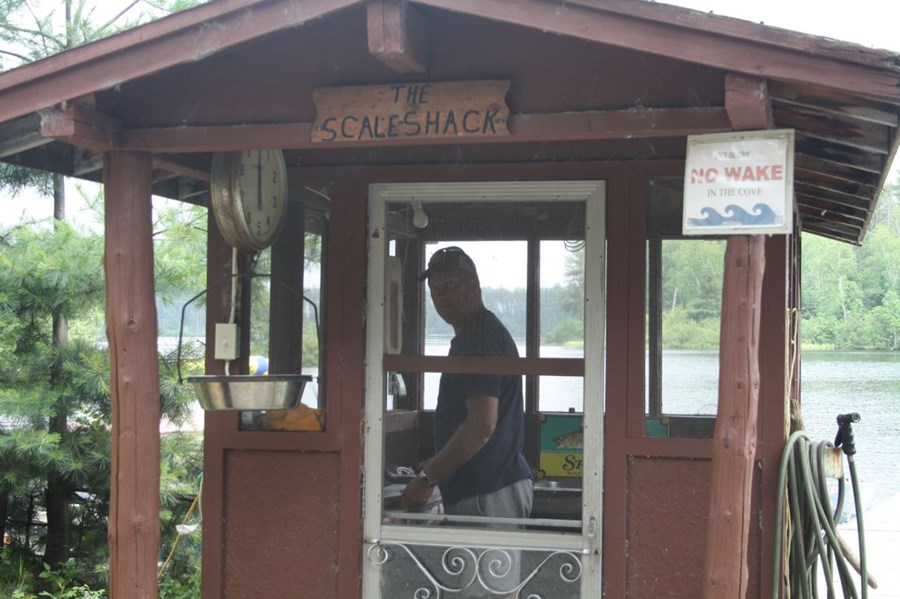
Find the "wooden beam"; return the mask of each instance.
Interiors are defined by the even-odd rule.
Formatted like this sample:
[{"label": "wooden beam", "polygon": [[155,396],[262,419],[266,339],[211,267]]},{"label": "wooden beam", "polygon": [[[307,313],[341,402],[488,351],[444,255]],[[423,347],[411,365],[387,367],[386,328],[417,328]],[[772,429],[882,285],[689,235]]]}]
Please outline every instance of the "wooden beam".
[{"label": "wooden beam", "polygon": [[810,178],[799,180],[795,178],[795,192],[800,195],[825,199],[834,203],[861,209],[867,211],[871,210],[879,196],[873,191],[867,194],[863,194],[847,191],[836,185],[827,185]]},{"label": "wooden beam", "polygon": [[40,126],[40,119],[37,115],[33,114],[13,120],[7,123],[0,124],[0,158],[23,152],[49,143],[53,140],[41,135]]},{"label": "wooden beam", "polygon": [[789,418],[790,406],[789,396],[799,392],[799,338],[794,337],[792,323],[797,323],[799,318],[798,294],[795,285],[799,283],[799,268],[795,251],[799,245],[800,234],[765,236],[766,268],[763,280],[759,347],[760,359],[760,405],[758,421],[760,433],[756,460],[764,465],[760,470],[755,486],[758,491],[759,528],[755,536],[760,539],[758,558],[759,562],[758,574],[759,588],[768,588],[773,575],[774,552],[781,554],[781,547],[775,548],[772,540],[777,511],[783,507],[776,504],[779,474],[778,469],[767,466],[779,463],[788,435],[785,424]]},{"label": "wooden beam", "polygon": [[84,178],[89,173],[102,171],[104,160],[104,154],[76,147],[73,149],[72,168],[72,172],[75,176]]},{"label": "wooden beam", "polygon": [[[544,141],[583,141],[621,139],[682,137],[686,135],[730,131],[731,125],[724,107],[654,109],[511,115],[509,120],[510,136],[469,138],[463,137],[451,139],[453,144],[510,143]],[[123,149],[156,152],[201,152],[266,148],[295,149],[324,149],[330,147],[327,143],[311,142],[312,122],[252,125],[181,127],[125,130],[123,134]],[[340,143],[341,149],[378,146],[415,147],[445,145],[451,141],[446,138],[396,138],[391,140],[379,139]]]},{"label": "wooden beam", "polygon": [[[884,52],[880,61],[851,62],[846,54],[842,60],[835,58],[816,38],[808,38],[805,45],[758,41],[749,35],[755,29],[758,34],[771,33],[771,29],[745,24],[740,28],[746,35],[722,35],[713,21],[707,30],[682,25],[677,18],[658,20],[634,16],[642,8],[640,3],[585,1],[563,3],[545,0],[413,0],[418,4],[535,29],[547,34],[562,35],[591,42],[615,46],[763,78],[773,78],[820,85],[827,88],[850,90],[858,94],[900,101],[900,72],[889,64],[890,55]],[[688,15],[691,11],[673,12],[672,17]],[[643,13],[653,11],[648,8]]]},{"label": "wooden beam", "polygon": [[795,180],[801,180],[814,187],[831,190],[837,190],[850,195],[869,200],[877,195],[876,189],[872,184],[868,184],[864,182],[849,182],[844,178],[840,176],[833,176],[831,173],[813,169],[806,166],[798,166],[795,156]]},{"label": "wooden beam", "polygon": [[332,223],[342,223],[341,235],[328,234],[326,253],[331,274],[324,282],[329,305],[325,311],[325,329],[333,343],[326,343],[324,353],[327,378],[324,382],[328,408],[327,432],[341,436],[340,496],[335,507],[339,517],[336,597],[353,598],[361,596],[360,577],[363,555],[359,548],[362,535],[362,495],[358,487],[362,476],[363,450],[362,442],[363,414],[354,399],[365,386],[365,311],[367,224],[365,210],[359,209],[369,189],[368,183],[349,183],[341,181],[330,188]]},{"label": "wooden beam", "polygon": [[812,136],[808,136],[805,132],[797,131],[795,139],[795,149],[797,153],[843,165],[853,170],[867,172],[879,176],[886,170],[885,158],[881,155],[866,152],[838,143],[822,143],[826,140]]},{"label": "wooden beam", "polygon": [[268,324],[269,330],[269,373],[274,374],[300,374],[302,363],[302,347],[304,271],[305,208],[301,203],[288,201],[285,223],[281,234],[275,240],[271,249],[271,275],[269,287],[270,299]]},{"label": "wooden beam", "polygon": [[773,103],[807,108],[848,119],[858,120],[896,128],[899,124],[897,106],[851,94],[852,90],[844,91],[806,86],[798,86],[786,82],[770,81],[768,87]]},{"label": "wooden beam", "polygon": [[367,30],[369,53],[398,73],[423,73],[427,71],[425,52],[426,44],[424,32],[424,23],[419,11],[405,0],[371,0],[367,6]]},{"label": "wooden beam", "polygon": [[787,109],[775,106],[774,111],[775,117],[780,127],[796,129],[808,137],[822,140],[833,144],[846,146],[868,152],[885,155],[889,154],[895,131],[887,126],[861,121],[855,121],[840,117],[831,116],[820,111],[798,107]]},{"label": "wooden beam", "polygon": [[862,172],[847,163],[802,153],[798,151],[795,155],[795,168],[799,171],[806,170],[831,179],[854,185],[864,181],[864,185],[871,187],[873,196],[878,183],[880,172]]},{"label": "wooden beam", "polygon": [[803,181],[795,181],[795,192],[799,195],[826,199],[835,203],[853,207],[865,210],[870,210],[874,201],[874,196],[862,197],[855,195],[842,192],[832,187],[827,187],[809,184]]},{"label": "wooden beam", "polygon": [[730,130],[730,123],[724,108],[711,107],[707,108],[675,108],[633,109],[614,111],[593,111],[546,114],[519,114],[511,116],[509,126],[515,140],[528,141],[551,140],[570,141],[612,139],[683,137],[689,134],[710,133]]},{"label": "wooden beam", "polygon": [[885,137],[882,139],[857,139],[849,137],[838,137],[828,134],[823,134],[812,131],[804,127],[786,121],[779,122],[787,128],[793,128],[797,130],[798,134],[806,138],[820,141],[828,144],[832,146],[842,147],[859,151],[865,154],[869,154],[878,163],[885,164],[889,162],[884,158],[892,153],[892,149],[888,141],[889,133],[885,132]]},{"label": "wooden beam", "polygon": [[759,392],[759,347],[762,286],[765,269],[765,236],[730,236],[727,242],[724,271],[720,344],[719,398],[713,445],[711,497],[709,512],[704,578],[704,599],[740,599],[745,597],[749,582],[751,499],[757,441],[757,423]]},{"label": "wooden beam", "polygon": [[157,348],[157,319],[154,290],[151,196],[151,158],[149,154],[112,152],[107,155],[104,170],[105,200],[105,230],[106,316],[109,345],[111,379],[112,465],[108,530],[110,554],[110,596],[149,599],[157,597],[157,571],[160,541],[159,516],[160,454],[159,424],[160,401]]},{"label": "wooden beam", "polygon": [[117,149],[121,144],[122,125],[119,121],[110,117],[75,106],[71,106],[62,110],[56,109],[41,112],[41,134],[46,137],[67,143],[74,146],[85,148],[98,152],[103,152]]},{"label": "wooden beam", "polygon": [[851,237],[833,232],[826,228],[820,227],[813,225],[808,226],[804,225],[804,232],[805,232],[829,239],[844,243],[849,243],[856,246],[861,246],[861,239],[858,235]]},{"label": "wooden beam", "polygon": [[210,182],[210,172],[209,168],[203,169],[173,156],[167,157],[154,156],[153,161],[153,168],[169,172],[176,176],[185,176],[207,182]]},{"label": "wooden beam", "polygon": [[866,229],[858,227],[851,227],[808,216],[802,216],[801,220],[804,231],[815,233],[822,236],[856,245],[861,245]]},{"label": "wooden beam", "polygon": [[860,216],[842,211],[829,208],[823,208],[818,205],[812,205],[798,202],[798,211],[801,216],[808,215],[818,218],[826,219],[830,222],[841,224],[854,228],[862,228],[868,220],[868,214]]},{"label": "wooden beam", "polygon": [[725,107],[734,130],[763,130],[775,128],[772,113],[772,107],[768,92],[766,80],[732,73],[727,73],[725,79]]},{"label": "wooden beam", "polygon": [[178,186],[176,192],[176,196],[179,200],[198,205],[209,206],[209,191],[208,187],[198,185],[195,180],[190,179],[183,177],[179,177],[178,182]]},{"label": "wooden beam", "polygon": [[450,372],[455,373],[537,375],[566,376],[584,376],[584,360],[576,358],[519,358],[485,357],[475,360],[469,357],[419,356],[408,354],[386,354],[383,359],[384,372]]},{"label": "wooden beam", "polygon": [[[225,536],[225,490],[227,437],[238,430],[237,415],[231,411],[204,411],[204,438],[202,493],[200,506],[205,520],[201,542],[201,598],[224,598],[223,581]],[[215,359],[215,324],[229,321],[232,302],[230,286],[233,252],[220,233],[212,210],[207,210],[206,282],[210,285],[206,300],[204,373],[211,375],[225,375],[225,361]]]},{"label": "wooden beam", "polygon": [[836,214],[840,214],[845,217],[852,218],[862,223],[867,222],[870,217],[869,210],[840,203],[830,200],[803,194],[799,192],[796,195],[797,206],[801,208],[805,206],[808,210],[807,214],[815,214],[820,217],[824,218],[826,213]]},{"label": "wooden beam", "polygon": [[311,142],[312,122],[307,122],[290,123],[220,126],[204,126],[137,129],[126,130],[123,135],[123,147],[158,153],[229,151],[270,148],[270,149],[309,148],[315,147]]}]

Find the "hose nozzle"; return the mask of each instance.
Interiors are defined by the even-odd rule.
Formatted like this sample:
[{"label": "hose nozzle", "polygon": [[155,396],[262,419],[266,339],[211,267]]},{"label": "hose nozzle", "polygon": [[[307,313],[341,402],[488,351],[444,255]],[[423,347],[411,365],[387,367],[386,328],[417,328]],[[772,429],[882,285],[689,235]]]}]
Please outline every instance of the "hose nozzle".
[{"label": "hose nozzle", "polygon": [[844,454],[848,456],[852,456],[856,454],[855,442],[852,427],[852,423],[859,422],[861,418],[858,413],[847,413],[837,415],[838,430],[834,443],[835,447],[842,447]]}]

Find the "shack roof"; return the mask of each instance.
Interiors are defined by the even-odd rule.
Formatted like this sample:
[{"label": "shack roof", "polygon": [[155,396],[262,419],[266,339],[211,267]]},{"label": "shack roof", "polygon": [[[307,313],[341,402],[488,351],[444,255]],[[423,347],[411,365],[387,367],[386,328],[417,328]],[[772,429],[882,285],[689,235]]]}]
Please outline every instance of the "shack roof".
[{"label": "shack roof", "polygon": [[[206,202],[211,151],[275,146],[286,150],[289,165],[396,164],[438,162],[683,159],[688,134],[763,128],[796,130],[795,188],[802,229],[852,243],[861,243],[898,146],[898,106],[900,102],[900,54],[653,2],[620,0],[218,0],[0,74],[0,161],[99,181],[104,151],[116,149],[153,153],[157,194],[200,203]],[[322,86],[509,78],[510,137],[504,141],[470,140],[365,141],[327,148],[310,140],[315,111],[311,93]]]}]

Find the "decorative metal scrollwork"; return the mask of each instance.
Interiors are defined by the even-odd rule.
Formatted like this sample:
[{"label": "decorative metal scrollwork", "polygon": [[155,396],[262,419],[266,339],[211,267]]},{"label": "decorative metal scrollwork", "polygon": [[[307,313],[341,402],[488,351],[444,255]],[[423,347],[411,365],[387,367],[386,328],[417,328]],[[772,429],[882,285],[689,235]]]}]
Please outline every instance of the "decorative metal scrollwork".
[{"label": "decorative metal scrollwork", "polygon": [[[412,599],[440,599],[445,593],[456,594],[466,591],[480,591],[494,595],[513,596],[517,599],[545,599],[541,592],[527,592],[526,587],[533,584],[536,578],[542,571],[546,571],[552,560],[559,562],[558,571],[559,580],[564,584],[575,584],[582,575],[581,555],[566,551],[550,551],[528,574],[520,571],[521,564],[520,553],[527,551],[498,548],[478,549],[456,546],[446,547],[439,560],[431,560],[432,567],[407,544],[379,541],[369,547],[367,557],[371,563],[382,567],[393,558],[391,549],[396,548],[408,556],[428,582],[412,591]],[[511,575],[516,575],[516,585],[500,584]]]}]

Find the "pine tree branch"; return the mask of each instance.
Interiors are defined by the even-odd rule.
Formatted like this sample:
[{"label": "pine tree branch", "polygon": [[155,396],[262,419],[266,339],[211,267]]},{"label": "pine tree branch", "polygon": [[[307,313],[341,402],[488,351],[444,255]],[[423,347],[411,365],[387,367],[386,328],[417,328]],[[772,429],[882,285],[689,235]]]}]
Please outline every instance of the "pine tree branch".
[{"label": "pine tree branch", "polygon": [[0,54],[10,56],[20,60],[25,63],[29,62],[32,60],[25,56],[8,50],[0,49]]},{"label": "pine tree branch", "polygon": [[18,35],[23,34],[32,36],[37,37],[42,37],[45,35],[44,32],[39,29],[38,30],[30,29],[18,26],[12,24],[7,22],[3,24],[2,29],[9,32],[9,33]]},{"label": "pine tree branch", "polygon": [[127,7],[122,10],[116,15],[106,23],[97,28],[97,32],[100,33],[104,32],[114,24],[120,18],[124,15],[140,2],[140,0],[133,0]]}]

